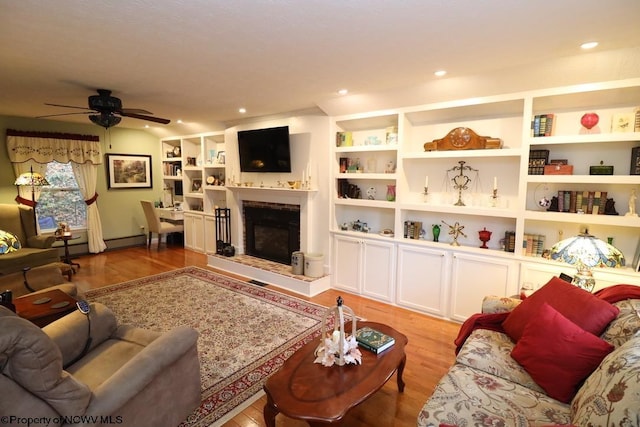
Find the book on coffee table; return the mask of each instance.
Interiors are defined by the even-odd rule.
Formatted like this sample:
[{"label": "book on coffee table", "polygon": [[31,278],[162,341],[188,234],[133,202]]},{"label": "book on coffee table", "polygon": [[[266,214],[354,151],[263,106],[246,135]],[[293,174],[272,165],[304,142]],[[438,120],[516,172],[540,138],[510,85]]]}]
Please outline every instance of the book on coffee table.
[{"label": "book on coffee table", "polygon": [[377,354],[389,348],[395,344],[395,340],[394,338],[372,328],[368,327],[364,327],[356,331],[356,340],[360,346]]}]

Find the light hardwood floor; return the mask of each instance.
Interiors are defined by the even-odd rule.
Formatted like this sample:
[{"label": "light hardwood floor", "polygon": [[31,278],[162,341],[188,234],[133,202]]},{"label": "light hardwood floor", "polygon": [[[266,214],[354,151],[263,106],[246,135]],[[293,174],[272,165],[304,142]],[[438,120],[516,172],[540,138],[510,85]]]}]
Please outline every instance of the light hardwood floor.
[{"label": "light hardwood floor", "polygon": [[[404,374],[406,385],[404,393],[398,392],[394,377],[381,390],[346,415],[343,425],[351,427],[362,426],[415,426],[417,414],[437,383],[454,361],[454,341],[460,325],[350,294],[344,291],[330,290],[312,298],[300,298],[331,307],[339,294],[356,314],[368,320],[389,324],[406,335],[410,341],[406,349],[407,362]],[[207,268],[205,255],[172,246],[167,247],[163,245],[159,251],[154,245],[149,251],[145,246],[111,251],[100,254],[83,256],[74,260],[82,265],[72,280],[82,289],[87,290],[193,265]],[[267,399],[263,396],[231,420],[224,424],[225,427],[248,427],[265,426],[262,410]],[[276,425],[280,427],[307,426],[305,422],[290,419],[281,414],[276,417]],[[276,290],[282,290],[276,287],[270,287]]]}]

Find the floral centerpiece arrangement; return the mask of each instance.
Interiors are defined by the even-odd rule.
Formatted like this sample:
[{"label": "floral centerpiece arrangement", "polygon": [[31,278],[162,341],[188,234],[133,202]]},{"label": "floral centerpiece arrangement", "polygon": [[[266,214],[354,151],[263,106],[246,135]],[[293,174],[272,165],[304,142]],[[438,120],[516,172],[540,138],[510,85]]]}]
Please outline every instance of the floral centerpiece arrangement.
[{"label": "floral centerpiece arrangement", "polygon": [[[360,364],[362,355],[358,347],[356,339],[354,335],[345,335],[344,326],[344,310],[348,311],[351,317],[352,325],[351,332],[356,331],[356,318],[352,310],[348,307],[343,305],[343,299],[339,296],[337,299],[337,307],[327,310],[323,319],[323,327],[319,345],[315,352],[316,358],[313,363],[320,363],[324,366],[329,367],[335,365],[342,366],[346,364]],[[327,331],[327,320],[333,316],[333,332]]]}]

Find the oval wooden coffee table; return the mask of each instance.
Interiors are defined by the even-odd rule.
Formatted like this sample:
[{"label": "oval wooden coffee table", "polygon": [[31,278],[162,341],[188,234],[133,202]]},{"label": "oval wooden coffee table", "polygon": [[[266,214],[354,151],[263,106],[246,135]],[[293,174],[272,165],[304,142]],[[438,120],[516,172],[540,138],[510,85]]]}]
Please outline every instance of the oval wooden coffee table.
[{"label": "oval wooden coffee table", "polygon": [[357,327],[369,326],[395,338],[395,343],[392,347],[377,355],[365,349],[361,349],[362,355],[362,364],[326,367],[318,363],[314,363],[314,352],[319,343],[319,339],[315,339],[293,354],[284,364],[281,369],[269,378],[263,387],[267,397],[267,402],[264,408],[264,417],[267,427],[274,427],[276,414],[281,413],[291,418],[305,420],[313,427],[333,423],[339,425],[348,411],[365,400],[381,388],[397,370],[397,383],[400,393],[405,389],[402,374],[406,362],[405,347],[408,341],[406,336],[386,325],[372,322],[358,322]]}]

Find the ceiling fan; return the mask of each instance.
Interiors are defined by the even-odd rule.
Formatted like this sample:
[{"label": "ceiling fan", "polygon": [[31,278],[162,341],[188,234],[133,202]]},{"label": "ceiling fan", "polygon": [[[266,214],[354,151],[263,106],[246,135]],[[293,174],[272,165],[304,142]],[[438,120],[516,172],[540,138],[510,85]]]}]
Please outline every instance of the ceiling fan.
[{"label": "ceiling fan", "polygon": [[97,89],[98,95],[92,95],[88,97],[88,108],[84,107],[45,103],[45,105],[68,108],[90,110],[86,112],[66,113],[41,116],[35,118],[40,118],[80,114],[88,114],[91,122],[103,127],[108,128],[116,125],[120,122],[122,117],[128,117],[155,122],[162,124],[168,124],[171,120],[150,116],[154,113],[140,109],[133,109],[123,108],[121,100],[119,98],[111,96],[111,91],[104,89]]}]

